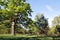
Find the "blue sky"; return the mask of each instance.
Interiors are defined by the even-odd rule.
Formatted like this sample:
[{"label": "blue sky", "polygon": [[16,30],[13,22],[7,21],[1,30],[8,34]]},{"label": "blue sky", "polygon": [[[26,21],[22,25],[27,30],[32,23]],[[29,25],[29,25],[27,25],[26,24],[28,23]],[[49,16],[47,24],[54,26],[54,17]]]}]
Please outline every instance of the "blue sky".
[{"label": "blue sky", "polygon": [[33,10],[32,17],[33,21],[34,19],[36,14],[40,13],[44,14],[44,15],[47,19],[48,17],[49,25],[51,25],[51,21],[52,21],[54,17],[60,14],[60,0],[28,0],[28,2],[30,3],[31,9]]}]

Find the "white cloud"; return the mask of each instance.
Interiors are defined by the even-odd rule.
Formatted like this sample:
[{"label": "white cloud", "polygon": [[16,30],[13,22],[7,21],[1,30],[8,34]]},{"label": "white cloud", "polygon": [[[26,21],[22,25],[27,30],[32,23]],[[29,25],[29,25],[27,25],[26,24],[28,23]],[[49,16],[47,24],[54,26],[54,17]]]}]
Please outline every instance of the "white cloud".
[{"label": "white cloud", "polygon": [[46,6],[47,10],[51,11],[55,11],[54,10],[51,6],[47,5]]}]

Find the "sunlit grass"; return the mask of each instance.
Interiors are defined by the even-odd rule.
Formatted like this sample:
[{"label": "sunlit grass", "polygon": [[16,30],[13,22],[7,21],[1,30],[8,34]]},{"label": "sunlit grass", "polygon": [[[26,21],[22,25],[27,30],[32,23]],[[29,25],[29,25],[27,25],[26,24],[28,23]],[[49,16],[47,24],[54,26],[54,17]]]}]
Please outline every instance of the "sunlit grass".
[{"label": "sunlit grass", "polygon": [[13,40],[11,39],[16,40],[14,39],[18,40],[22,39],[20,40],[24,39],[23,40],[29,39],[30,40],[36,40],[34,39],[39,40],[51,40],[56,39],[56,40],[60,39],[60,37],[54,37],[56,38],[46,36],[36,35],[24,34],[16,34],[15,36],[10,34],[0,34],[0,39],[1,39],[5,40],[3,39],[11,40],[9,39]]},{"label": "sunlit grass", "polygon": [[8,34],[0,34],[0,37],[37,37],[41,35],[36,35],[24,34],[18,34],[14,35]]}]

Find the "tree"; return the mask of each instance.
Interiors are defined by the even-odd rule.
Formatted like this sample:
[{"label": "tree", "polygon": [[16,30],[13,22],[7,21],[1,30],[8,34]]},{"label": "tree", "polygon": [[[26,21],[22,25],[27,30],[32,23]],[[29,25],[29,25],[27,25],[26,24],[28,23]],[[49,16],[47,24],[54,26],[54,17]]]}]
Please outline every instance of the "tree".
[{"label": "tree", "polygon": [[37,27],[41,30],[41,33],[45,33],[46,35],[48,27],[48,22],[46,18],[45,18],[43,14],[37,14],[36,17],[36,23]]},{"label": "tree", "polygon": [[[31,13],[32,11],[30,7],[29,3],[26,2],[26,0],[0,0],[0,14],[3,15],[1,14],[5,15],[5,19],[3,20],[10,20],[10,21],[12,24],[12,33],[14,36],[15,32],[15,26],[18,20],[19,21],[21,22],[19,23],[25,22],[29,15],[30,17],[31,15]],[[3,7],[3,8],[2,9],[2,7]]]},{"label": "tree", "polygon": [[60,15],[58,16],[57,16],[53,19],[52,23],[52,27],[53,25],[54,27],[56,31],[55,30],[56,34],[60,33]]},{"label": "tree", "polygon": [[56,25],[60,24],[60,15],[58,17],[57,15],[54,19],[53,18],[52,25]]}]

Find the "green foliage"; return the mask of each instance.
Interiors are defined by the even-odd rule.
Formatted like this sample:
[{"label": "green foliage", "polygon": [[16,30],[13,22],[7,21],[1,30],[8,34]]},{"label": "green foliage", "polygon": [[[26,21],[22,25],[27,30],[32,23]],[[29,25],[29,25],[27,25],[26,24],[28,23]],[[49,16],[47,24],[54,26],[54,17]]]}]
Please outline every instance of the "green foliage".
[{"label": "green foliage", "polygon": [[51,35],[57,36],[58,35],[59,37],[58,33],[60,29],[59,30],[60,26],[60,15],[58,16],[57,16],[53,19],[52,24],[52,26],[49,31],[48,34]]},{"label": "green foliage", "polygon": [[60,15],[58,16],[56,16],[52,22],[52,25],[60,25]]},{"label": "green foliage", "polygon": [[[23,22],[27,21],[27,19],[29,19],[28,16],[31,16],[32,9],[31,11],[30,4],[26,2],[26,0],[0,0],[0,20],[1,22],[0,22],[0,25],[4,25],[3,28],[5,28],[6,29],[9,30],[9,27],[11,31],[11,25],[13,20],[20,21],[20,25],[21,23],[23,24]],[[28,22],[26,24],[32,23],[32,22]],[[16,30],[18,26],[16,27]],[[17,25],[17,22],[16,22]],[[18,17],[18,16],[20,16]],[[3,7],[3,8],[2,8]],[[20,17],[20,18],[19,18]],[[30,19],[31,20],[31,19]],[[23,29],[24,30],[24,29]],[[21,30],[22,31],[22,30]]]},{"label": "green foliage", "polygon": [[39,34],[39,30],[37,26],[36,28],[36,26],[33,22],[31,25],[29,25],[30,30],[28,31],[32,34]]},{"label": "green foliage", "polygon": [[26,0],[1,0],[0,3],[1,6],[3,6],[3,9],[1,8],[0,12],[7,15],[9,18],[10,20],[12,16],[13,18],[14,15],[19,13],[20,12],[22,16],[22,13],[25,17],[29,15],[27,14],[31,15],[32,10],[31,9],[29,3],[26,2]]},{"label": "green foliage", "polygon": [[53,26],[48,30],[48,35],[51,36],[55,35],[53,34],[56,33],[56,28],[57,27]]},{"label": "green foliage", "polygon": [[[43,14],[37,14],[36,17],[36,26],[42,31],[40,32],[46,33],[48,29],[48,22],[46,18],[45,18]],[[45,30],[46,30],[46,31],[45,32]]]},{"label": "green foliage", "polygon": [[42,15],[44,14],[39,14],[41,15],[36,15],[36,21],[38,25],[39,23],[39,26],[42,26],[44,28],[48,26],[48,22],[47,19]]}]

